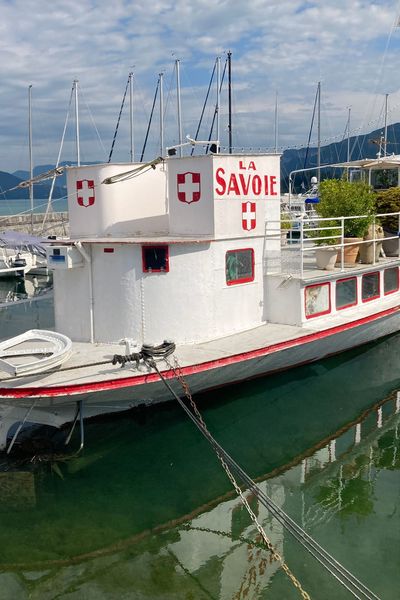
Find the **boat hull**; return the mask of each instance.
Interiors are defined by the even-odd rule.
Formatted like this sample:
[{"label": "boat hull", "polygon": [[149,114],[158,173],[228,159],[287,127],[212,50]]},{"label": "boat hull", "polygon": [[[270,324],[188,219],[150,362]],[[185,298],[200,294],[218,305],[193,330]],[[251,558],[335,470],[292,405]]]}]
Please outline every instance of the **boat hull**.
[{"label": "boat hull", "polygon": [[[182,373],[192,393],[206,392],[219,387],[248,380],[319,360],[364,344],[394,333],[400,330],[400,308],[396,307],[382,313],[350,323],[302,336],[280,343],[239,354],[233,354],[220,359],[190,365],[182,368]],[[82,384],[72,383],[78,379],[76,375],[71,375],[71,384],[48,387],[0,389],[0,448],[4,449],[10,427],[18,421],[26,421],[59,427],[74,419],[78,402],[82,402],[84,417],[123,411],[142,405],[150,405],[173,399],[156,372],[130,370],[128,376]],[[164,362],[159,362],[159,369],[177,394],[183,395],[183,391],[172,370],[163,368]]]}]

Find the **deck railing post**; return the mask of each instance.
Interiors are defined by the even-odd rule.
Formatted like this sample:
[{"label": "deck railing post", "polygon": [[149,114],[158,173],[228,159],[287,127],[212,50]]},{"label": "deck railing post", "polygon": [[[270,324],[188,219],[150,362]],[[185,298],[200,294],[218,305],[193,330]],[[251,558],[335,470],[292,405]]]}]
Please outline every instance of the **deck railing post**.
[{"label": "deck railing post", "polygon": [[344,217],[341,217],[341,271],[344,271]]},{"label": "deck railing post", "polygon": [[303,251],[304,245],[304,222],[302,218],[300,220],[300,252],[301,256],[300,273],[302,279],[303,277],[303,265],[304,255]]}]

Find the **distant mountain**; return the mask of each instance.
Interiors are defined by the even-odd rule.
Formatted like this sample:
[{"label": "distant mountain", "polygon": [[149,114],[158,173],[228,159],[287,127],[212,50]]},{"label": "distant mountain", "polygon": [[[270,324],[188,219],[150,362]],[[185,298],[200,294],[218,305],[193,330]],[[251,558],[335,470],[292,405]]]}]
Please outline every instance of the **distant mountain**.
[{"label": "distant mountain", "polygon": [[[315,167],[317,163],[317,148],[313,146],[308,148],[304,147],[297,149],[288,149],[283,152],[281,163],[281,178],[282,192],[288,191],[288,179],[291,172],[298,169]],[[379,149],[378,145],[371,140],[379,140],[382,134],[382,129],[378,129],[369,133],[351,137],[350,142],[351,160],[357,160],[363,158],[375,158]],[[7,191],[29,178],[29,171],[18,170],[12,174],[0,170],[0,203],[2,198],[9,199],[24,199],[29,198],[29,190],[25,188],[16,189],[11,192]],[[321,146],[321,164],[333,164],[347,161],[347,138],[342,141],[323,146]],[[400,153],[400,142],[395,141],[400,138],[400,123],[388,126],[388,135],[387,154]],[[299,192],[310,187],[310,179],[316,173],[314,171],[297,174],[294,181],[294,192]],[[53,194],[53,198],[60,198],[66,195],[66,177],[65,173],[57,178]],[[34,184],[34,198],[48,198],[51,184],[51,179],[41,184]],[[54,168],[54,165],[39,165],[34,168],[34,176],[44,173]],[[332,169],[323,169],[322,177],[340,176],[340,171]],[[74,161],[65,161],[59,166],[73,165]],[[97,164],[95,161],[87,164]]]},{"label": "distant mountain", "polygon": [[[289,149],[284,151],[281,163],[282,191],[288,191],[288,179],[291,172],[298,169],[315,167],[317,164],[317,147],[304,148],[304,147],[299,149]],[[379,145],[371,140],[378,141],[382,134],[382,129],[378,129],[369,133],[351,137],[350,140],[350,160],[358,160],[364,158],[376,158],[379,149]],[[341,141],[327,145],[321,147],[321,165],[326,164],[326,165],[344,162],[347,160],[347,138]],[[400,141],[400,123],[396,123],[388,127],[388,133],[387,154],[394,154],[400,153],[400,143],[396,143],[398,138]],[[302,192],[301,183],[308,189],[310,186],[310,179],[316,172],[296,174],[294,192]],[[335,176],[340,178],[340,171],[332,169],[324,169],[321,174],[322,178]]]},{"label": "distant mountain", "polygon": [[[13,189],[23,181],[29,179],[29,171],[18,171],[12,174],[0,170],[0,203],[2,199],[8,200],[19,199],[29,199],[29,188],[21,188]],[[45,199],[49,196],[51,185],[51,179],[42,183],[33,185],[33,197],[39,199]],[[63,183],[57,182],[53,191],[53,198],[60,198],[66,195],[66,189],[62,187]],[[53,168],[51,165],[42,167],[41,165],[34,169],[34,176]]]}]

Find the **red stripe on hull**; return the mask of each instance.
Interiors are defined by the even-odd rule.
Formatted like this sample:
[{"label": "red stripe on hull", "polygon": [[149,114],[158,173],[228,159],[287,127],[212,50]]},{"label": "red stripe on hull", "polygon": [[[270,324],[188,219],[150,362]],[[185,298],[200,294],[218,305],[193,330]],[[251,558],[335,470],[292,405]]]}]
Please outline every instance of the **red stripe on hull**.
[{"label": "red stripe on hull", "polygon": [[[198,364],[181,368],[182,375],[190,375],[248,360],[277,352],[304,344],[308,344],[313,342],[369,323],[394,314],[400,310],[400,305],[396,307],[341,325],[261,348]],[[60,386],[38,387],[26,387],[18,389],[0,388],[0,398],[20,398],[41,396],[42,397],[53,397],[112,390],[135,386],[160,381],[157,372],[146,375],[138,375],[121,379],[115,379],[99,382],[92,382],[84,384],[71,384]],[[175,377],[174,373],[169,370],[162,373],[167,380]]]}]

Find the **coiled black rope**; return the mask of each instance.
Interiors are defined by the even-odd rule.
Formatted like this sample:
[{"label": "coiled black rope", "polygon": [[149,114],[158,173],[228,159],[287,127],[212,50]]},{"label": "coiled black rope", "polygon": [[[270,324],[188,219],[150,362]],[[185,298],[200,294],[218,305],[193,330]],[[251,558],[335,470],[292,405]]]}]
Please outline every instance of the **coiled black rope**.
[{"label": "coiled black rope", "polygon": [[175,350],[175,342],[164,340],[163,343],[157,346],[145,344],[143,344],[141,350],[127,355],[114,354],[112,361],[113,365],[119,364],[123,367],[130,362],[135,362],[138,369],[139,363],[146,360],[150,362],[166,358],[172,354]]}]

